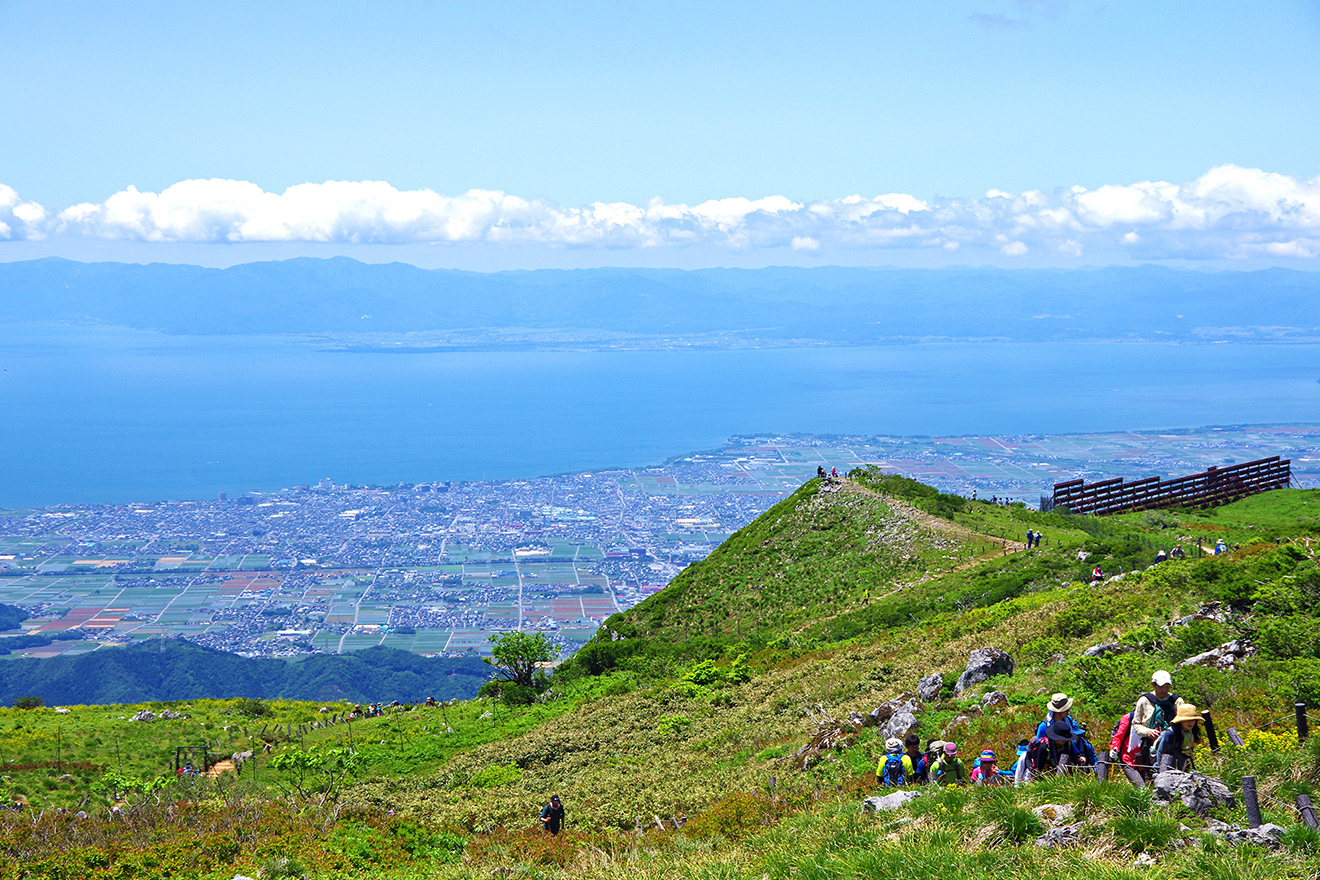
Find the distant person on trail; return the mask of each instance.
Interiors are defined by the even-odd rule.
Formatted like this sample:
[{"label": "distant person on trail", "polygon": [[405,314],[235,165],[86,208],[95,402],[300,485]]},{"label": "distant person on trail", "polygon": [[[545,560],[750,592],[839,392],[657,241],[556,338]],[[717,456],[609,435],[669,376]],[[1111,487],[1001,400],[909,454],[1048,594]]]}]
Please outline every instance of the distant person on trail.
[{"label": "distant person on trail", "polygon": [[932,769],[934,780],[942,786],[965,786],[968,780],[967,771],[957,757],[957,745],[952,742],[945,742],[943,746],[943,754],[939,761]]},{"label": "distant person on trail", "polygon": [[825,471],[823,467],[818,465],[817,471],[817,475],[818,479],[824,480],[827,476]]},{"label": "distant person on trail", "polygon": [[1130,729],[1130,746],[1138,750],[1144,775],[1149,776],[1155,763],[1153,758],[1155,745],[1158,738],[1168,727],[1183,703],[1182,698],[1172,692],[1172,679],[1170,673],[1164,670],[1158,670],[1151,677],[1152,690],[1139,695],[1134,707]]},{"label": "distant person on trail", "polygon": [[839,475],[836,468],[831,468],[831,477],[834,479],[838,479]]},{"label": "distant person on trail", "polygon": [[1027,549],[1032,549],[1034,545],[1035,535],[1033,531],[1029,529],[1027,533],[1026,541]]},{"label": "distant person on trail", "polygon": [[1092,575],[1092,583],[1096,584],[1103,581],[1104,577],[1102,566],[1096,565],[1093,570]]},{"label": "distant person on trail", "polygon": [[1178,706],[1177,713],[1173,718],[1169,728],[1162,733],[1155,746],[1154,755],[1157,774],[1162,767],[1183,771],[1194,770],[1194,750],[1200,739],[1199,723],[1201,719],[1197,709],[1194,705],[1184,702]]},{"label": "distant person on trail", "polygon": [[886,787],[902,787],[915,781],[916,768],[910,757],[904,751],[904,742],[895,737],[890,737],[885,742],[886,754],[882,757],[877,766],[876,774],[880,784]]},{"label": "distant person on trail", "polygon": [[540,813],[540,819],[543,829],[556,836],[561,829],[565,816],[565,812],[558,794],[552,796]]},{"label": "distant person on trail", "polygon": [[1216,543],[1214,549],[1214,555],[1219,555],[1228,551],[1224,539],[1219,539]]},{"label": "distant person on trail", "polygon": [[1185,553],[1181,547],[1181,545],[1176,545],[1170,553],[1171,558],[1180,560],[1185,559]]},{"label": "distant person on trail", "polygon": [[1162,549],[1157,552],[1153,563],[1157,565],[1168,560],[1168,556],[1165,551]]}]

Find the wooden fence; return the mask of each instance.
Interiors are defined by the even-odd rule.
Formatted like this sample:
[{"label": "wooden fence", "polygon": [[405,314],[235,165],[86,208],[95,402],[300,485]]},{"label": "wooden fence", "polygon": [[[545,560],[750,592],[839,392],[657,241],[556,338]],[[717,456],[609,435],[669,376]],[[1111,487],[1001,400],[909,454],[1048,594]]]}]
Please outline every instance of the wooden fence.
[{"label": "wooden fence", "polygon": [[1128,483],[1118,478],[1087,484],[1081,479],[1055,484],[1052,498],[1042,498],[1042,509],[1065,508],[1072,513],[1098,515],[1182,506],[1200,508],[1212,507],[1266,491],[1289,487],[1291,480],[1290,461],[1273,457],[1222,468],[1211,467],[1205,472],[1165,481],[1156,476]]}]

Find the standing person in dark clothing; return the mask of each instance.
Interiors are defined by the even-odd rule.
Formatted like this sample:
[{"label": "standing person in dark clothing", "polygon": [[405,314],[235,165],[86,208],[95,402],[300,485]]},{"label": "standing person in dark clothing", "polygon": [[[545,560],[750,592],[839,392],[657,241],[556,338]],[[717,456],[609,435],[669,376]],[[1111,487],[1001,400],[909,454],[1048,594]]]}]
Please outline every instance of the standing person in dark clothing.
[{"label": "standing person in dark clothing", "polygon": [[552,795],[550,802],[546,804],[540,814],[543,829],[552,834],[558,834],[564,821],[565,812],[558,795]]}]

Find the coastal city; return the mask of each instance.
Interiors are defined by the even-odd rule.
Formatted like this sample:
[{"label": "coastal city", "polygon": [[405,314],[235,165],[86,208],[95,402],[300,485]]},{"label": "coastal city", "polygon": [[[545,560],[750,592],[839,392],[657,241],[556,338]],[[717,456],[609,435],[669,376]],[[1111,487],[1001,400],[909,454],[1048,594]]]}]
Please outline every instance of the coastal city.
[{"label": "coastal city", "polygon": [[199,501],[82,505],[0,511],[0,600],[32,615],[6,636],[28,636],[4,657],[54,657],[156,638],[180,638],[245,656],[293,656],[387,646],[427,655],[460,656],[487,652],[491,634],[514,629],[544,632],[566,657],[589,638],[606,618],[660,590],[678,573],[814,475],[872,464],[960,494],[1036,506],[1058,480],[1173,476],[1273,455],[1291,459],[1294,482],[1309,487],[1320,483],[1320,426],[1268,426],[1153,433],[938,438],[786,436],[735,437],[719,449],[681,456],[659,466],[492,482],[431,482],[367,487],[325,480],[313,485]]}]

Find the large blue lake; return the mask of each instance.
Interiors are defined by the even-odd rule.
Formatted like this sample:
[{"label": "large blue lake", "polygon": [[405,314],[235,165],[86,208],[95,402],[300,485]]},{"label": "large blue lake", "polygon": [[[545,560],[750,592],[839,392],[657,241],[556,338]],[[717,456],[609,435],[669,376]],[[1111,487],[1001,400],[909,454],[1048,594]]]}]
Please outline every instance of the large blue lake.
[{"label": "large blue lake", "polygon": [[0,439],[0,507],[195,498],[318,482],[380,483],[527,477],[576,470],[656,464],[673,455],[718,446],[731,435],[764,432],[894,434],[1052,433],[1320,421],[1320,345],[965,344],[719,351],[540,351],[389,354],[328,351],[312,340],[268,337],[174,337],[117,328],[27,326],[6,328],[0,341],[0,391],[5,419]]}]

